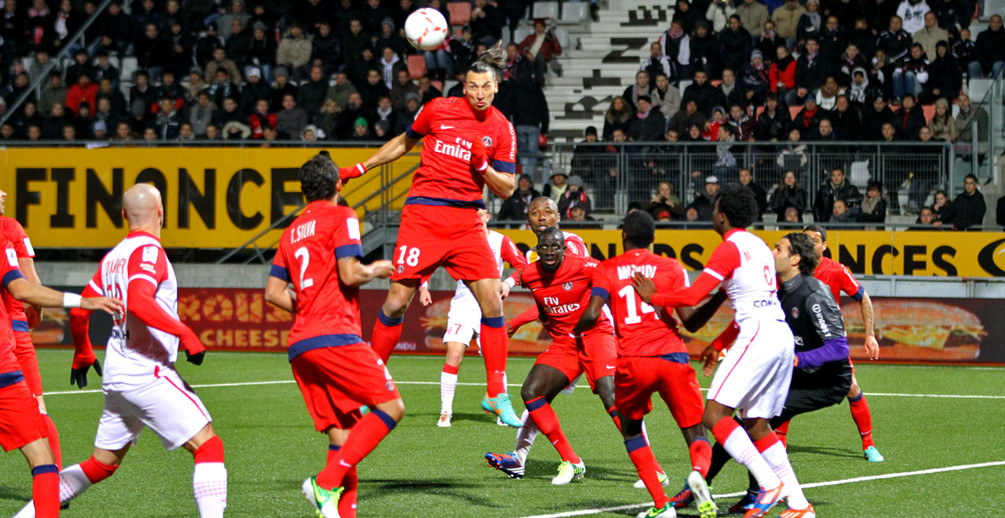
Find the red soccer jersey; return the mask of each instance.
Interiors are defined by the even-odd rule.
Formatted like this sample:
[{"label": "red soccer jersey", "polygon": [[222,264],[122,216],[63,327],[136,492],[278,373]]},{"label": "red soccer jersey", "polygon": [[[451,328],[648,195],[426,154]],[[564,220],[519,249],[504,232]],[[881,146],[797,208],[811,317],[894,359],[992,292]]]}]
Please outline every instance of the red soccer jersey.
[{"label": "red soccer jersey", "polygon": [[10,373],[20,371],[20,365],[14,354],[15,341],[8,308],[14,300],[7,290],[8,285],[16,279],[23,277],[18,265],[17,255],[14,245],[0,235],[0,247],[3,251],[3,256],[0,260],[0,279],[2,279],[2,292],[3,304],[0,304],[0,387],[7,386],[22,380],[24,376],[4,376]]},{"label": "red soccer jersey", "polygon": [[[35,254],[29,239],[22,226],[16,219],[8,217],[0,217],[0,232],[14,249],[18,258],[34,258]],[[24,304],[19,301],[11,299],[11,302],[8,308],[12,320],[17,331],[28,332],[27,322],[27,318],[24,311]]]},{"label": "red soccer jersey", "polygon": [[307,205],[304,211],[283,233],[270,275],[293,284],[297,299],[297,315],[290,335],[289,356],[291,360],[301,353],[318,348],[363,343],[359,309],[359,288],[340,283],[338,276],[337,261],[342,258],[362,256],[359,223],[355,214],[350,208],[333,205],[325,201],[316,201]]},{"label": "red soccer jersey", "polygon": [[515,173],[516,143],[515,130],[505,116],[494,107],[489,107],[481,118],[476,118],[475,111],[464,98],[437,98],[424,105],[406,132],[410,138],[425,138],[421,154],[421,163],[414,176],[408,198],[432,198],[435,205],[437,200],[449,200],[481,205],[485,181],[481,174],[471,169],[471,142],[473,138],[481,138],[486,146],[493,167],[497,172]]},{"label": "red soccer jersey", "polygon": [[687,354],[687,350],[680,336],[676,320],[668,309],[656,308],[642,301],[632,285],[632,278],[638,270],[655,281],[658,292],[673,293],[678,292],[688,286],[688,277],[682,265],[676,260],[659,256],[642,249],[636,249],[602,262],[595,273],[592,294],[604,298],[611,309],[619,344],[619,356],[660,356],[673,353]]},{"label": "red soccer jersey", "polygon": [[[547,319],[545,326],[555,341],[568,339],[572,330],[578,322],[589,302],[594,272],[599,262],[592,258],[566,255],[558,270],[551,275],[540,270],[541,262],[536,261],[517,271],[515,276],[519,284],[530,289],[538,305],[542,308]],[[586,333],[598,332],[613,333],[613,328],[605,316],[601,316],[594,327]]]},{"label": "red soccer jersey", "polygon": [[861,300],[865,290],[853,276],[846,266],[823,256],[814,273],[814,277],[827,285],[830,289],[836,302],[840,302],[840,296],[842,291],[857,300]]}]

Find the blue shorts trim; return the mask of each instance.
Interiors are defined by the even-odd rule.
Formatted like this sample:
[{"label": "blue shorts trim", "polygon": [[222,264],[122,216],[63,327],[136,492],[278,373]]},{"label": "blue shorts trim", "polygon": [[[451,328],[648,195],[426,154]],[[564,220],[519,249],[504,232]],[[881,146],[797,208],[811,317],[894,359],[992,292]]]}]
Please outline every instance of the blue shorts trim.
[{"label": "blue shorts trim", "polygon": [[8,387],[25,380],[22,371],[18,370],[18,371],[9,372],[0,374],[0,388]]},{"label": "blue shorts trim", "polygon": [[460,208],[464,208],[487,209],[483,199],[471,200],[470,201],[417,196],[407,198],[404,205],[419,205],[442,206]]},{"label": "blue shorts trim", "polygon": [[13,331],[18,332],[30,332],[30,330],[27,321],[17,320],[13,320],[11,321]]},{"label": "blue shorts trim", "polygon": [[659,358],[673,363],[684,364],[686,365],[690,363],[690,359],[688,353],[678,352],[673,353],[669,353],[658,357]]},{"label": "blue shorts trim", "polygon": [[362,343],[366,344],[360,335],[350,334],[330,334],[328,335],[322,335],[302,340],[290,345],[288,352],[288,358],[291,362],[299,355],[312,350],[331,347],[337,347]]}]

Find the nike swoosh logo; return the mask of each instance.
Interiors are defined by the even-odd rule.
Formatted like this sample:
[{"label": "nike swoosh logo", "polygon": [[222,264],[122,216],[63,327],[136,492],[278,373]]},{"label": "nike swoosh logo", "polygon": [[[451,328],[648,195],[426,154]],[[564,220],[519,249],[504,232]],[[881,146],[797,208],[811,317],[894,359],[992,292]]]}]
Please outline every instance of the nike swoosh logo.
[{"label": "nike swoosh logo", "polygon": [[353,467],[352,466],[351,464],[345,462],[344,460],[340,460],[339,462],[341,466],[349,468]]},{"label": "nike swoosh logo", "polygon": [[609,369],[615,369],[616,367],[617,366],[610,365],[606,365],[606,368]]},{"label": "nike swoosh logo", "polygon": [[442,125],[441,123],[441,130],[453,129],[454,127],[455,126]]}]

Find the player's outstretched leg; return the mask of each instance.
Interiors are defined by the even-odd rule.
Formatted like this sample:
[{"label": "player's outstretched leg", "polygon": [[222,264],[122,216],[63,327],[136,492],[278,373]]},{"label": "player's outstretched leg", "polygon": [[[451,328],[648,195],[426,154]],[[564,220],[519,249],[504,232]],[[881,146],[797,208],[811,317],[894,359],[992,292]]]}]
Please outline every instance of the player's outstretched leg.
[{"label": "player's outstretched leg", "polygon": [[519,427],[523,424],[513,410],[512,404],[504,382],[508,348],[508,340],[505,329],[505,321],[502,316],[494,317],[486,317],[482,316],[479,334],[487,373],[487,393],[482,403],[483,409],[497,415],[506,424],[515,427]]},{"label": "player's outstretched leg", "polygon": [[755,445],[765,460],[784,485],[784,494],[790,510],[795,513],[802,513],[813,512],[812,507],[806,499],[800,485],[788,459],[785,448],[774,434],[769,432],[766,436],[757,441]]},{"label": "player's outstretched leg", "polygon": [[[661,468],[657,460],[656,466],[657,472],[657,476],[663,487],[669,487],[669,478]],[[641,432],[647,443],[649,443],[649,439],[646,425],[644,421],[642,421],[641,427]],[[644,482],[640,477],[633,485],[634,488],[639,489],[646,489]],[[682,506],[676,506],[676,508],[680,508]]]},{"label": "player's outstretched leg", "polygon": [[440,415],[437,421],[437,426],[442,427],[450,427],[452,418],[452,405],[456,391],[459,367],[463,359],[464,351],[467,346],[465,343],[451,341],[446,343],[446,359],[440,377],[441,407]]},{"label": "player's outstretched leg", "polygon": [[857,383],[853,374],[853,381],[848,396],[851,414],[860,433],[864,455],[866,459],[872,462],[883,462],[885,459],[875,447],[872,436],[873,430],[871,414],[865,395]]},{"label": "player's outstretched leg", "polygon": [[[64,505],[84,492],[93,485],[112,476],[119,466],[118,464],[106,464],[99,461],[92,455],[87,461],[67,467],[58,473],[57,485],[58,489],[58,499],[56,507]],[[14,518],[30,518],[43,515],[36,513],[35,501],[28,503]],[[94,453],[101,455],[98,451]]]},{"label": "player's outstretched leg", "polygon": [[371,340],[371,346],[385,364],[388,362],[391,353],[399,341],[402,333],[403,316],[395,317],[388,317],[382,308],[378,311],[378,315],[373,328],[373,334]]},{"label": "player's outstretched leg", "polygon": [[[656,474],[656,460],[644,436],[639,433],[625,439],[625,445],[630,458],[646,488],[654,500],[654,507],[637,515],[641,518],[649,518],[653,517],[670,518],[675,517],[676,513],[673,506],[664,492],[661,483]],[[626,419],[624,425],[630,429],[637,429],[641,426],[639,421],[630,421]]]},{"label": "player's outstretched leg", "polygon": [[564,434],[557,416],[545,397],[539,396],[524,402],[530,415],[542,433],[546,435],[555,447],[562,459],[562,463],[559,467],[559,473],[551,482],[556,485],[565,485],[575,479],[582,478],[585,473],[585,465],[573,449]]},{"label": "player's outstretched leg", "polygon": [[747,511],[744,518],[758,518],[765,515],[778,501],[781,497],[783,487],[782,482],[758,451],[745,431],[729,415],[733,411],[710,399],[706,408],[705,419],[713,419],[717,416],[726,415],[719,418],[712,428],[713,433],[716,439],[735,460],[746,467],[753,474],[762,490],[753,508]]}]

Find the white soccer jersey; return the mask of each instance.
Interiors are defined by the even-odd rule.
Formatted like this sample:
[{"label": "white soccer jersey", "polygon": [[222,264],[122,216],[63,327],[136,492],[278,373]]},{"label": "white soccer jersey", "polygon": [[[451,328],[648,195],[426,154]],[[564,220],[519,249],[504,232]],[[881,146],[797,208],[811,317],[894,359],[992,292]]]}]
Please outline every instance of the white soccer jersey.
[{"label": "white soccer jersey", "polygon": [[125,307],[125,315],[116,313],[113,317],[113,327],[107,345],[103,379],[103,386],[107,389],[119,390],[122,386],[131,386],[149,382],[162,369],[172,369],[177,357],[179,341],[177,337],[160,330],[148,326],[131,312],[128,298],[129,284],[135,282],[150,282],[156,287],[155,301],[168,314],[177,319],[177,281],[173,269],[157,239],[147,233],[135,232],[125,238],[102,259],[99,272],[90,283],[91,288],[101,295],[120,299]]},{"label": "white soccer jersey", "polygon": [[735,321],[742,327],[746,324],[764,321],[784,321],[784,313],[776,296],[777,284],[774,258],[771,250],[758,236],[741,229],[735,229],[725,234],[723,243],[719,245],[713,253],[704,271],[721,281],[735,310]]},{"label": "white soccer jersey", "polygon": [[[448,316],[448,336],[443,337],[445,341],[451,341],[470,342],[471,336],[479,331],[481,318],[480,305],[463,280],[458,280],[454,295],[451,301]],[[504,262],[508,262],[516,268],[524,264],[522,255],[510,238],[498,232],[490,230],[487,237],[489,245],[495,258],[500,277],[501,276]],[[471,331],[464,331],[458,328],[457,324]]]}]

